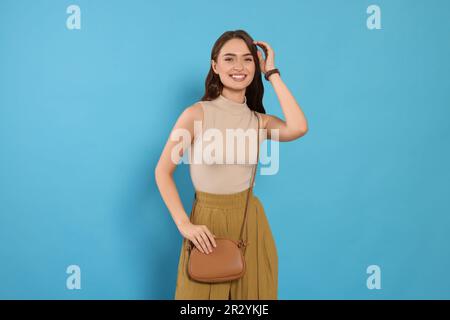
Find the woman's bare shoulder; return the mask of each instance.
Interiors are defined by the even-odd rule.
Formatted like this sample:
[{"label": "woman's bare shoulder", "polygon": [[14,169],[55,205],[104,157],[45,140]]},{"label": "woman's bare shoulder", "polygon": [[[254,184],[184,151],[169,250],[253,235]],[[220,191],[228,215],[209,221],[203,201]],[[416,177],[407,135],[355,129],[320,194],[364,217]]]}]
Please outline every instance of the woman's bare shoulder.
[{"label": "woman's bare shoulder", "polygon": [[271,116],[271,115],[266,114],[255,111],[258,115],[261,121],[262,121],[262,125],[259,127],[263,128],[267,128],[267,124]]},{"label": "woman's bare shoulder", "polygon": [[202,103],[199,101],[185,108],[182,113],[182,116],[191,121],[199,120],[203,120],[204,112]]}]

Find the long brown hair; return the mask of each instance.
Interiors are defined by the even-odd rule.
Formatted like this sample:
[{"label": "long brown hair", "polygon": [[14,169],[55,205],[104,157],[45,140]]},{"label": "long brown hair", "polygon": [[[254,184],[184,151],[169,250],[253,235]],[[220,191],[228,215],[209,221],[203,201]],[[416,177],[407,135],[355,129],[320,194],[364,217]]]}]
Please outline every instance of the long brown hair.
[{"label": "long brown hair", "polygon": [[[225,31],[216,41],[211,52],[211,60],[217,61],[219,52],[223,45],[229,40],[235,38],[240,38],[245,42],[253,57],[255,64],[255,72],[253,80],[246,89],[245,95],[247,100],[247,104],[250,109],[262,113],[266,114],[263,104],[264,87],[263,85],[259,60],[257,53],[257,46],[253,43],[253,39],[245,30],[237,30],[233,31]],[[219,75],[215,74],[211,66],[205,81],[205,93],[201,100],[202,101],[210,101],[215,99],[222,93],[223,85],[220,79]]]}]

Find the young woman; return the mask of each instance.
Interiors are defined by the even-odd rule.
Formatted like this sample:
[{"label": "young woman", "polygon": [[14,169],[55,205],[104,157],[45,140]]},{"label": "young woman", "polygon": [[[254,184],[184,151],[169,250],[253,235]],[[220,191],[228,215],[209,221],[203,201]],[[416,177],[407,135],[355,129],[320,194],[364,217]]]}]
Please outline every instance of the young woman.
[{"label": "young woman", "polygon": [[[213,129],[227,137],[226,131],[230,129],[255,130],[259,127],[265,134],[264,138],[282,141],[291,141],[304,135],[308,129],[307,122],[304,114],[282,79],[274,61],[274,52],[267,42],[254,41],[247,32],[240,30],[228,31],[221,35],[212,48],[211,57],[211,67],[206,79],[204,96],[196,103],[186,108],[179,117],[165,146],[155,170],[156,182],[162,197],[169,210],[176,225],[184,239],[179,259],[175,299],[277,299],[278,283],[278,257],[275,242],[261,202],[251,191],[251,179],[254,167],[250,162],[218,162],[190,160],[190,172],[195,191],[196,200],[192,209],[193,221],[192,222],[184,209],[173,179],[173,172],[188,147],[191,155],[197,152],[203,153],[204,159],[209,140],[205,138],[207,130]],[[247,194],[249,196],[246,227],[244,231],[245,238],[248,244],[245,251],[246,271],[243,277],[233,281],[218,283],[204,283],[191,280],[187,272],[188,252],[186,248],[188,239],[200,251],[205,254],[211,253],[216,245],[214,237],[226,237],[238,240],[243,221]],[[286,120],[266,114],[262,101],[264,90],[261,71],[272,85],[276,93]],[[179,131],[190,132],[190,139],[179,148],[179,141],[173,138]],[[221,155],[224,159],[229,151],[224,146]],[[252,149],[245,149],[243,153],[248,154],[255,148],[255,141]],[[265,54],[264,58],[257,46],[261,47]]]}]

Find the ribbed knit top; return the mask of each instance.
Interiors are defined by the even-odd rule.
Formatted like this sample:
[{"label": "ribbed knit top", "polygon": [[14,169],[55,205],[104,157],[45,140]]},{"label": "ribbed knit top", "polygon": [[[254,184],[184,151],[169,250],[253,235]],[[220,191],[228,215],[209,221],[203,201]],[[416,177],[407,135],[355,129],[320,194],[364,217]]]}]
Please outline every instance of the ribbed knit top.
[{"label": "ribbed knit top", "polygon": [[[255,166],[257,153],[256,134],[258,126],[258,120],[254,112],[248,107],[246,97],[244,103],[238,103],[220,95],[216,99],[209,101],[199,101],[202,107],[204,116],[201,125],[194,126],[194,140],[190,152],[190,174],[195,189],[200,191],[219,194],[229,194],[239,192],[249,188],[253,171]],[[260,129],[260,145],[264,138]]]}]

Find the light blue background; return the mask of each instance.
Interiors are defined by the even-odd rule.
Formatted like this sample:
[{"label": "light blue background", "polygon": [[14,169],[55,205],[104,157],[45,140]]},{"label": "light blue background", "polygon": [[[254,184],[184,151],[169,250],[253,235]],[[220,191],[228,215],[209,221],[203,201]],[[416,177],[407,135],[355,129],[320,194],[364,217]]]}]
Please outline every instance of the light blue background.
[{"label": "light blue background", "polygon": [[[245,29],[257,40],[267,41],[274,48],[276,65],[308,118],[309,133],[301,139],[280,145],[280,171],[274,176],[257,176],[255,192],[264,204],[279,252],[279,299],[450,299],[450,252],[449,147],[450,1],[378,1],[193,1],[0,1],[0,299],[173,299],[181,237],[156,187],[153,171],[171,129],[181,111],[201,98],[209,65],[210,51],[215,40],[226,30]],[[174,176],[187,212],[192,204],[193,190],[187,165],[180,165]],[[66,289],[66,267],[72,264],[81,266],[82,290]],[[382,30],[366,29],[367,8],[371,3],[381,6]],[[66,9],[71,3],[81,6],[81,30],[66,29]],[[283,117],[278,99],[267,81],[264,101],[267,113]],[[366,286],[367,266],[380,265],[382,290],[369,290]]]}]

